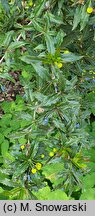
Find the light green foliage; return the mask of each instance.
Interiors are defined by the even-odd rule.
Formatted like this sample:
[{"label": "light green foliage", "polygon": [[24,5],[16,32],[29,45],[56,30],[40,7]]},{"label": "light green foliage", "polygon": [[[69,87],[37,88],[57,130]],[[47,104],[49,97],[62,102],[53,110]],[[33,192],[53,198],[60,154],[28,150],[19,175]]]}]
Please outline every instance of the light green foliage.
[{"label": "light green foliage", "polygon": [[57,189],[56,191],[51,192],[49,187],[48,186],[44,187],[46,188],[40,189],[38,193],[36,192],[33,193],[37,196],[37,198],[40,200],[69,200],[69,196],[68,198],[67,195],[66,196],[65,192],[62,191]]}]

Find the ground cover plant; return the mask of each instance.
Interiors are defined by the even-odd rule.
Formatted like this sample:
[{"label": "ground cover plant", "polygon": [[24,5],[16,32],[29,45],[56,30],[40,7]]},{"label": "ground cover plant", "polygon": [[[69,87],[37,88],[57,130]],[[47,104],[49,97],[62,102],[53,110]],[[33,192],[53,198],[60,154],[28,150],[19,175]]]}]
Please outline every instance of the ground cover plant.
[{"label": "ground cover plant", "polygon": [[67,200],[76,199],[85,200],[95,199],[95,1],[93,0],[68,0],[36,0],[30,1],[14,0],[1,0],[0,3],[0,199],[15,200],[31,200],[35,199],[44,200]]}]

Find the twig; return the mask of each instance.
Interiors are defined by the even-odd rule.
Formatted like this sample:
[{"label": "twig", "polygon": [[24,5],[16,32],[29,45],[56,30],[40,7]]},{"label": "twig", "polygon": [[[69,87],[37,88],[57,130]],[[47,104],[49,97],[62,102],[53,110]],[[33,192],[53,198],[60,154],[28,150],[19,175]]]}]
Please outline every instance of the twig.
[{"label": "twig", "polygon": [[19,41],[22,35],[21,34],[17,37],[16,41]]},{"label": "twig", "polygon": [[0,64],[3,62],[5,55],[4,53],[4,55],[0,60]]}]

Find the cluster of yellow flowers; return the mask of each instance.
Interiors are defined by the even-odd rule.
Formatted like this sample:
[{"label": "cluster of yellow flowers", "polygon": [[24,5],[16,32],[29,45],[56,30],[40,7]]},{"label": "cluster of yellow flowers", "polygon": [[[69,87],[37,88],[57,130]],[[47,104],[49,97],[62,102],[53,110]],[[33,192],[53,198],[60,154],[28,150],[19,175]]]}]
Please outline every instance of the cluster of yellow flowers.
[{"label": "cluster of yellow flowers", "polygon": [[[38,171],[36,170],[40,170],[42,166],[42,164],[38,162],[37,162],[35,166],[35,168],[34,166],[31,170],[32,174],[34,174]],[[20,148],[22,151],[25,149],[25,145],[21,145]],[[42,158],[44,158],[44,154],[42,154]]]},{"label": "cluster of yellow flowers", "polygon": [[[53,155],[59,150],[57,148],[53,148],[52,151],[49,152],[49,156],[51,157],[55,156]],[[41,154],[41,155],[42,160],[45,156],[44,154]]]},{"label": "cluster of yellow flowers", "polygon": [[42,166],[42,164],[38,162],[37,162],[35,166],[35,168],[34,166],[31,170],[31,173],[34,174],[38,171],[36,170],[41,170]]},{"label": "cluster of yellow flowers", "polygon": [[[31,173],[34,174],[38,171],[36,170],[41,170],[42,166],[43,165],[39,162],[38,161],[32,169],[31,168]],[[49,152],[49,156],[52,157],[53,157],[58,150],[57,148],[53,148],[51,152]],[[22,151],[25,149],[25,145],[21,145],[20,148]],[[45,156],[44,154],[41,154],[41,155],[42,160]]]},{"label": "cluster of yellow flowers", "polygon": [[56,64],[59,69],[63,67],[61,66],[63,66],[61,62],[54,62],[55,64],[55,66]]},{"label": "cluster of yellow flowers", "polygon": [[49,154],[50,158],[51,156],[52,158],[57,151],[57,148],[53,148],[53,149]]},{"label": "cluster of yellow flowers", "polygon": [[[63,64],[61,62],[61,58],[60,57],[56,60],[58,61],[53,62],[55,63],[55,66],[56,64],[59,69],[62,68]],[[70,51],[68,50],[64,50],[64,54],[70,54]]]}]

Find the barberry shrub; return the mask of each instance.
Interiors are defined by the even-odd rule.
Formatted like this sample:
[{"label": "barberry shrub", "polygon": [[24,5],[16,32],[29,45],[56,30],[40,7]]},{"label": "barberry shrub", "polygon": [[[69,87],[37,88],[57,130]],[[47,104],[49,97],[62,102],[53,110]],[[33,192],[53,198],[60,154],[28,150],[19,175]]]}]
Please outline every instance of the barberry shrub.
[{"label": "barberry shrub", "polygon": [[[47,0],[29,0],[25,1],[19,0],[4,1],[0,0],[0,4],[0,87],[1,96],[3,93],[3,100],[1,97],[0,132],[0,199],[6,199],[10,200],[19,199],[24,200],[29,199],[52,200],[56,199],[60,200],[81,199],[95,199],[95,132],[95,70],[95,5],[95,0],[82,1],[64,0]],[[14,97],[8,94],[6,87],[6,83],[12,84],[14,90],[18,82],[22,89],[22,92],[17,91]],[[18,72],[19,76],[17,81],[14,75]]]}]

